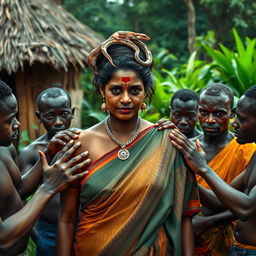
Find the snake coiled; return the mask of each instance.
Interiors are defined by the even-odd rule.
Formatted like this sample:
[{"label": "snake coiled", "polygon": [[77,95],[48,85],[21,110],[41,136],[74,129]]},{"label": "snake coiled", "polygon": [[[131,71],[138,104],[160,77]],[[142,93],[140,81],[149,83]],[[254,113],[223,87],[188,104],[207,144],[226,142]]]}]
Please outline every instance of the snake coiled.
[{"label": "snake coiled", "polygon": [[[99,73],[98,72],[96,65],[96,61],[99,54],[103,54],[106,59],[115,67],[116,67],[111,57],[108,53],[107,50],[111,45],[120,44],[125,45],[129,47],[134,50],[134,58],[136,62],[142,65],[147,67],[152,65],[152,55],[150,51],[149,51],[147,47],[141,40],[149,40],[150,38],[143,34],[127,31],[118,31],[120,32],[116,32],[110,37],[105,41],[101,43],[98,47],[91,51],[88,57],[88,63],[93,69],[95,73]],[[147,59],[143,60],[142,60],[139,55],[141,50],[143,51]]]}]

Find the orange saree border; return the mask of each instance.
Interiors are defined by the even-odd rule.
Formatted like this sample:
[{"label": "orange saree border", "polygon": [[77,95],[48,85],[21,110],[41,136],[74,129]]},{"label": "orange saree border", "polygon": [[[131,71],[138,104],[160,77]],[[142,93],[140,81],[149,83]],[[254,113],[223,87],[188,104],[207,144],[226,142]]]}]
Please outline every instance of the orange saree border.
[{"label": "orange saree border", "polygon": [[[92,175],[99,169],[117,157],[117,149],[121,148],[118,146],[112,150],[109,152],[108,152],[98,159],[91,164],[87,170],[90,172],[81,180],[80,185],[81,185]],[[154,125],[153,125],[146,128],[140,132],[138,137],[132,143],[126,147],[128,149],[135,145],[138,141],[144,137],[151,129],[155,127]],[[105,158],[107,159],[104,159]]]}]

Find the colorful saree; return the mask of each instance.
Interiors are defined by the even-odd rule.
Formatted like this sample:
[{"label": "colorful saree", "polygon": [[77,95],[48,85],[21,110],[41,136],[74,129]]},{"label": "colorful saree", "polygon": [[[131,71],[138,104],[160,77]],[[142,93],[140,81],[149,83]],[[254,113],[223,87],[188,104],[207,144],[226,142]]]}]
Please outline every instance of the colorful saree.
[{"label": "colorful saree", "polygon": [[194,176],[185,164],[181,155],[171,144],[168,130],[159,131],[155,128],[151,127],[141,132],[136,140],[128,146],[130,157],[124,161],[117,158],[119,147],[108,153],[92,164],[89,168],[90,172],[81,183],[81,192],[80,196],[81,212],[76,235],[75,256],[90,255],[118,256],[127,255],[173,255],[178,256],[182,254],[181,247],[181,218],[185,215],[193,215],[199,211],[198,193]]}]

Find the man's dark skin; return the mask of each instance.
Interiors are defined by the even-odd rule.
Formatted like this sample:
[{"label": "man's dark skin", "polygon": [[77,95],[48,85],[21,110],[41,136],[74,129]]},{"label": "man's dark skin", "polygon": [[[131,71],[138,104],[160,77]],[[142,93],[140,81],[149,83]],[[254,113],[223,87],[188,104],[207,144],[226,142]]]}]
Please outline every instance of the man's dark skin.
[{"label": "man's dark skin", "polygon": [[[229,121],[232,116],[232,107],[230,99],[228,95],[222,93],[218,96],[206,95],[207,89],[200,94],[199,101],[198,118],[201,126],[203,130],[203,134],[198,136],[200,143],[206,154],[207,163],[211,161],[221,150],[225,148],[230,141],[235,137],[228,129]],[[234,220],[233,215],[229,211],[225,211],[220,213],[215,213],[206,208],[210,207],[206,201],[202,210],[205,216],[197,215],[193,217],[193,221],[194,231],[196,235],[200,235],[203,232],[209,227],[217,224],[224,223]]]},{"label": "man's dark skin", "polygon": [[[45,150],[49,142],[56,133],[68,129],[70,126],[71,121],[73,118],[75,108],[71,108],[71,104],[70,99],[67,93],[63,89],[58,88],[60,95],[56,97],[49,97],[47,91],[44,93],[38,102],[38,110],[36,111],[36,115],[38,119],[44,126],[46,133],[34,141],[29,145],[20,153],[19,158],[19,162],[22,173],[26,173],[38,160],[39,156],[37,153],[38,150]],[[43,220],[48,223],[57,224],[57,220],[59,205],[59,194],[57,194],[47,205],[44,209],[40,217]]]},{"label": "man's dark skin", "polygon": [[196,123],[198,119],[197,116],[198,106],[198,102],[195,100],[190,100],[184,101],[178,98],[175,98],[172,103],[172,106],[170,106],[170,116],[171,120],[179,129],[182,133],[186,135],[187,138],[192,138],[196,137],[201,134],[203,134],[197,129],[196,128]]},{"label": "man's dark skin", "polygon": [[203,148],[206,154],[207,162],[211,161],[215,156],[235,137],[228,129],[229,121],[232,116],[232,108],[230,100],[228,96],[223,93],[219,96],[206,95],[204,91],[200,96],[199,103],[198,117],[203,130],[203,134],[198,137]]},{"label": "man's dark skin", "polygon": [[[0,162],[0,170],[1,174],[0,185],[0,255],[8,256],[21,254],[26,248],[29,235],[33,226],[47,202],[58,192],[62,190],[69,184],[76,179],[80,178],[86,174],[86,172],[80,174],[72,175],[76,171],[84,166],[88,165],[89,160],[86,160],[88,153],[84,153],[74,160],[74,158],[68,162],[74,152],[79,147],[79,143],[73,146],[74,141],[66,143],[70,138],[77,139],[79,133],[68,131],[53,138],[45,152],[40,152],[41,161],[38,161],[34,167],[23,176],[20,175],[20,171],[7,149],[5,155],[1,155]],[[17,139],[18,133],[19,123],[16,117],[18,110],[17,102],[15,96],[12,94],[1,100],[0,117],[0,146],[9,147],[13,140]],[[42,184],[37,190],[32,199],[24,206],[23,200],[28,196],[35,191],[42,178],[42,174],[44,174],[44,180]],[[50,166],[48,164],[58,150],[59,146],[63,147],[66,144],[54,165]]]},{"label": "man's dark skin", "polygon": [[[208,200],[216,210],[223,210],[223,205],[233,213],[238,219],[235,231],[235,237],[238,242],[248,245],[256,246],[256,234],[255,236],[256,223],[256,154],[254,153],[247,168],[229,184],[225,183],[207,164],[205,154],[198,141],[196,144],[186,139],[184,135],[177,130],[174,130],[170,135],[173,141],[172,144],[182,152],[188,164],[192,170],[204,178],[207,183],[211,187],[212,191],[200,187],[200,197],[203,203]],[[243,144],[247,143],[256,142],[256,98],[247,97],[245,94],[239,100],[236,110],[237,117],[233,125],[235,129],[235,135],[239,144]],[[215,197],[217,196],[219,200]]]}]

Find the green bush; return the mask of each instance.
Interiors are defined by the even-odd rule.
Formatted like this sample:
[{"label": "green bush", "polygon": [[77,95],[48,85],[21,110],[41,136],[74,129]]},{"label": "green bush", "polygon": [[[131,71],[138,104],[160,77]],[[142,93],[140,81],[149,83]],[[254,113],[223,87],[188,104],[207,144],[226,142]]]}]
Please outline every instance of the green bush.
[{"label": "green bush", "polygon": [[82,128],[84,129],[88,128],[101,121],[106,117],[106,113],[102,113],[100,110],[101,100],[101,98],[96,91],[92,83],[92,73],[93,72],[89,71],[81,74],[80,88],[82,88],[84,92],[84,96],[82,108]]},{"label": "green bush", "polygon": [[[146,112],[142,113],[141,116],[146,119],[150,121],[155,122],[163,117],[168,118],[169,116],[169,110],[168,106],[172,96],[178,90],[187,88],[198,92],[209,83],[212,82],[212,74],[212,69],[211,64],[206,63],[205,61],[197,60],[196,58],[197,52],[193,52],[189,58],[187,63],[169,70],[167,69],[158,69],[154,68],[153,73],[155,84],[155,92],[153,100]],[[161,64],[161,58],[159,61],[157,58],[156,62]],[[160,57],[164,59],[164,55]]]},{"label": "green bush", "polygon": [[212,48],[204,44],[204,47],[213,60],[212,65],[213,72],[212,72],[214,80],[218,80],[230,86],[233,90],[235,95],[239,97],[250,87],[256,84],[256,47],[255,49],[256,38],[252,39],[246,38],[244,44],[237,31],[234,29],[232,30],[235,42],[235,50],[233,51],[221,44],[219,50]]}]

